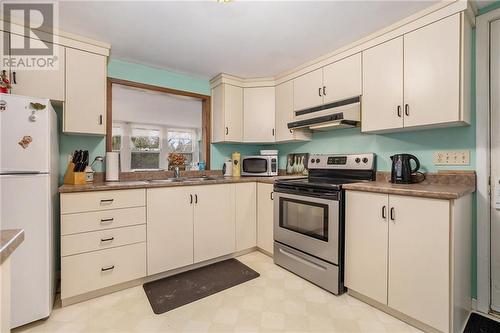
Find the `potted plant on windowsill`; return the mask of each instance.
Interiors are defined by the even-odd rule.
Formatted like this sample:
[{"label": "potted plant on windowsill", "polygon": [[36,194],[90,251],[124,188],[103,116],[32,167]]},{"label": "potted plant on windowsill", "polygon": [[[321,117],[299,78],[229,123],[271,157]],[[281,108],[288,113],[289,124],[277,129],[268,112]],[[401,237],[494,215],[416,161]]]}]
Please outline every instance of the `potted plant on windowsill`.
[{"label": "potted plant on windowsill", "polygon": [[173,170],[176,166],[180,169],[178,170],[184,171],[186,167],[186,156],[183,155],[178,153],[169,153],[168,158],[168,162],[169,170]]}]

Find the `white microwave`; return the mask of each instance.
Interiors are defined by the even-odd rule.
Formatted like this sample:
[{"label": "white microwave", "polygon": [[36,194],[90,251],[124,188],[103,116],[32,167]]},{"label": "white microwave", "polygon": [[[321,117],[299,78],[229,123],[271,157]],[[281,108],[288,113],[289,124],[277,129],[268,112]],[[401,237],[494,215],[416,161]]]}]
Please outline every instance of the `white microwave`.
[{"label": "white microwave", "polygon": [[278,176],[278,155],[270,155],[268,156],[260,155],[258,156],[249,156],[243,157],[241,164],[241,176]]}]

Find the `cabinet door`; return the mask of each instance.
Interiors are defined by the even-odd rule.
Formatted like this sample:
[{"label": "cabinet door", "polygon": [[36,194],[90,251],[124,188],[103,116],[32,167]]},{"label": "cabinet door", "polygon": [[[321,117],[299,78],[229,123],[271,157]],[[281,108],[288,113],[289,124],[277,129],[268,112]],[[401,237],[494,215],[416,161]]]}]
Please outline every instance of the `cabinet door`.
[{"label": "cabinet door", "polygon": [[65,81],[66,91],[64,111],[64,132],[74,133],[106,135],[106,57],[104,56],[91,53],[70,48],[66,48],[66,66]]},{"label": "cabinet door", "polygon": [[244,126],[243,137],[245,142],[275,142],[275,87],[256,87],[254,88],[245,88],[243,100],[244,104],[243,110],[244,118],[243,122]]},{"label": "cabinet door", "polygon": [[257,183],[257,191],[258,189],[257,197],[258,201],[257,206],[258,217],[257,218],[257,246],[262,249],[271,254],[273,253],[273,244],[274,240],[273,233],[273,220],[274,216],[273,211],[273,202],[272,198],[273,194],[273,185],[269,184]]},{"label": "cabinet door", "polygon": [[405,127],[460,121],[460,13],[449,17],[404,35],[404,93],[405,105],[409,105],[405,115]]},{"label": "cabinet door", "polygon": [[235,184],[235,210],[236,232],[236,250],[239,251],[251,248],[256,246],[256,237],[257,228],[256,224],[257,216],[257,202],[256,183],[243,183],[239,184]]},{"label": "cabinet door", "polygon": [[[11,74],[11,79],[12,87],[11,94],[36,97],[59,101],[64,101],[64,80],[65,58],[65,47],[58,45],[54,45],[54,51],[57,58],[54,69],[49,68],[41,70],[20,70],[12,69]],[[18,43],[24,43],[24,40],[29,40],[32,47],[37,47],[42,48],[46,45],[41,41],[17,35],[11,35],[11,43],[19,39]]]},{"label": "cabinet door", "polygon": [[234,186],[223,184],[220,185],[208,185],[192,187],[192,190],[195,195],[194,224],[194,263],[199,262],[235,252],[235,217]]},{"label": "cabinet door", "polygon": [[362,86],[361,82],[362,78],[361,69],[361,53],[356,54],[348,57],[331,64],[323,68],[323,84],[325,88],[323,92],[324,96],[324,104],[362,95]]},{"label": "cabinet door", "polygon": [[243,88],[234,86],[228,84],[224,84],[224,105],[225,137],[225,141],[239,142],[243,142]]},{"label": "cabinet door", "polygon": [[225,138],[225,133],[224,106],[224,86],[225,85],[221,84],[211,89],[211,99],[212,129],[212,142],[215,143],[219,142],[223,142]]},{"label": "cabinet door", "polygon": [[387,279],[388,231],[388,195],[384,194],[352,191],[346,191],[345,254],[345,285],[349,288],[383,304],[387,304]]},{"label": "cabinet door", "polygon": [[303,75],[293,80],[294,90],[294,110],[300,110],[316,106],[323,104],[323,97],[322,93],[323,81],[323,72],[322,68],[316,70],[309,73]]},{"label": "cabinet door", "polygon": [[275,115],[275,138],[276,142],[282,142],[296,140],[306,141],[311,139],[311,133],[306,130],[293,130],[288,129],[287,124],[292,121],[294,117],[293,104],[293,81],[291,80],[276,86],[275,107],[276,114]]},{"label": "cabinet door", "polygon": [[176,187],[174,188],[160,188],[147,190],[147,259],[148,275],[151,275],[188,265],[193,263],[193,218],[194,196],[191,202],[192,191],[193,187]]},{"label": "cabinet door", "polygon": [[443,200],[390,195],[389,200],[390,207],[394,210],[389,225],[389,265],[388,288],[388,306],[444,332],[449,332],[450,304],[450,263],[450,204],[448,200]]},{"label": "cabinet door", "polygon": [[363,132],[380,131],[404,127],[403,126],[403,37],[399,37],[369,49],[363,52],[363,90],[362,103],[361,124]]}]

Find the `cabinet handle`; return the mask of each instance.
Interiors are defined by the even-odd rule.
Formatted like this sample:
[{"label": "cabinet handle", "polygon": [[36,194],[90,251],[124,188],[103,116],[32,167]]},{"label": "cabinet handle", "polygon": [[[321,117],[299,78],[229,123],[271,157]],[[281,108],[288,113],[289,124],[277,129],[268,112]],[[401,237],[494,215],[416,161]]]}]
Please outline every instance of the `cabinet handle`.
[{"label": "cabinet handle", "polygon": [[323,86],[323,95],[326,96],[326,86]]},{"label": "cabinet handle", "polygon": [[226,133],[224,134],[228,135],[228,127],[225,127],[226,132],[225,130]]},{"label": "cabinet handle", "polygon": [[385,204],[382,208],[382,218],[385,219],[386,219],[387,215],[386,217],[386,208]]},{"label": "cabinet handle", "polygon": [[391,207],[390,212],[390,219],[393,221],[395,221],[394,207]]},{"label": "cabinet handle", "polygon": [[114,237],[111,237],[107,238],[101,238],[101,242],[110,242],[114,240]]},{"label": "cabinet handle", "polygon": [[101,270],[103,272],[111,270],[112,270],[116,267],[113,265],[106,267],[102,267]]},{"label": "cabinet handle", "polygon": [[293,134],[293,130],[290,129],[289,131],[292,135]]},{"label": "cabinet handle", "polygon": [[16,72],[15,71],[11,74],[13,74],[13,84],[17,84],[16,76]]},{"label": "cabinet handle", "polygon": [[405,115],[407,116],[411,115],[409,113],[409,104],[405,104]]},{"label": "cabinet handle", "polygon": [[193,204],[193,196],[194,195],[190,194],[190,204]]},{"label": "cabinet handle", "polygon": [[103,123],[103,116],[101,115],[99,115],[99,125],[102,125]]},{"label": "cabinet handle", "polygon": [[397,107],[397,113],[398,117],[401,117],[402,116],[401,111],[401,107],[399,104]]},{"label": "cabinet handle", "polygon": [[100,222],[102,224],[112,223],[114,220],[114,218],[108,218],[106,219],[101,219]]},{"label": "cabinet handle", "polygon": [[273,127],[272,132],[272,136],[275,136],[275,130]]},{"label": "cabinet handle", "polygon": [[273,200],[274,200],[274,192],[270,192],[270,199]]},{"label": "cabinet handle", "polygon": [[101,205],[106,204],[110,204],[115,200],[113,199],[101,199],[100,202]]},{"label": "cabinet handle", "polygon": [[199,203],[198,202],[198,198],[196,193],[195,195],[195,204]]},{"label": "cabinet handle", "polygon": [[318,93],[320,97],[322,96],[321,92],[322,90],[321,86],[318,90]]}]

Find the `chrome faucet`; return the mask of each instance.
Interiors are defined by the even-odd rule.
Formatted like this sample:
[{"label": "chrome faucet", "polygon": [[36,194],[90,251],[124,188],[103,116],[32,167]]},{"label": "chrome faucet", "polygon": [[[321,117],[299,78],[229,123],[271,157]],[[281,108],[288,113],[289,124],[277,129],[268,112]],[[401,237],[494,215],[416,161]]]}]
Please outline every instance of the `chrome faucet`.
[{"label": "chrome faucet", "polygon": [[180,178],[180,171],[178,166],[177,165],[174,169],[174,178]]}]

